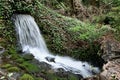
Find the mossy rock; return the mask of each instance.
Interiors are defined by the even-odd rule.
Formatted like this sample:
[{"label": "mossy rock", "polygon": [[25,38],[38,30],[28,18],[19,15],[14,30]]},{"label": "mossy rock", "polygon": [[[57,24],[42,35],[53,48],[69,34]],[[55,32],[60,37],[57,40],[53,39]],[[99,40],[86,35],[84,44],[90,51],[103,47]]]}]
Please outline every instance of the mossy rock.
[{"label": "mossy rock", "polygon": [[20,58],[16,59],[16,62],[19,63],[23,63],[24,61],[24,59],[23,58]]},{"label": "mossy rock", "polygon": [[58,80],[58,76],[56,76],[53,74],[47,73],[46,75],[47,79],[52,80]]},{"label": "mossy rock", "polygon": [[18,66],[22,69],[26,70],[28,72],[39,72],[39,67],[35,64],[25,61],[21,64],[18,64]]},{"label": "mossy rock", "polygon": [[74,75],[69,75],[68,80],[80,80]]},{"label": "mossy rock", "polygon": [[21,57],[17,54],[11,54],[11,58],[12,60],[16,60],[17,59]]},{"label": "mossy rock", "polygon": [[1,68],[6,69],[12,67],[12,65],[10,64],[5,64],[1,66]]},{"label": "mossy rock", "polygon": [[28,53],[29,54],[25,54],[24,53],[23,58],[28,61],[29,60],[33,60],[34,58],[34,56],[33,55]]},{"label": "mossy rock", "polygon": [[35,78],[35,80],[44,80],[44,79],[40,77],[41,78]]},{"label": "mossy rock", "polygon": [[11,67],[7,69],[7,71],[12,72],[19,72],[21,70],[17,67]]},{"label": "mossy rock", "polygon": [[34,80],[34,79],[31,75],[27,74],[24,74],[21,78],[20,76],[20,80]]}]

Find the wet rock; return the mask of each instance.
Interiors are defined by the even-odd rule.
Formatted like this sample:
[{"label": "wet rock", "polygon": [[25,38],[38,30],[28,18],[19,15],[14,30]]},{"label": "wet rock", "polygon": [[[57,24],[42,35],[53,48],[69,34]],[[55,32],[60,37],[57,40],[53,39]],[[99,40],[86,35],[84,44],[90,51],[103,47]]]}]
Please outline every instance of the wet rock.
[{"label": "wet rock", "polygon": [[37,64],[39,68],[43,70],[47,71],[51,69],[51,65],[47,64],[48,63],[37,61],[39,60],[34,59],[33,61],[32,59],[32,63],[36,64],[36,66]]},{"label": "wet rock", "polygon": [[4,53],[5,51],[5,50],[1,45],[0,47],[0,54]]},{"label": "wet rock", "polygon": [[55,58],[51,57],[46,57],[45,59],[49,62],[54,62],[55,64]]},{"label": "wet rock", "polygon": [[23,57],[25,60],[33,60],[34,58],[34,56],[33,55],[28,53],[29,54],[24,54]]}]

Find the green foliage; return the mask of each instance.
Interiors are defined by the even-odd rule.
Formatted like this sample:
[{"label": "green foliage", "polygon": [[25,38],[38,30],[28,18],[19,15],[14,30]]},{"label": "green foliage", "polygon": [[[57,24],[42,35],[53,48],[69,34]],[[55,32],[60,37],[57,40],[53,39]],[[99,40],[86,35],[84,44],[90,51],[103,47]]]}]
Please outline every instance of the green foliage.
[{"label": "green foliage", "polygon": [[107,5],[114,6],[112,7],[116,6],[120,6],[120,0],[102,0],[101,2],[106,4]]},{"label": "green foliage", "polygon": [[10,49],[9,47],[9,54],[17,54],[16,50],[12,45]]},{"label": "green foliage", "polygon": [[[68,0],[65,1],[61,0],[50,0],[52,1],[44,0],[40,0],[41,3],[48,7],[50,7],[50,8],[55,10],[62,9],[66,11],[68,11],[70,8],[70,6],[68,6],[69,2]],[[68,4],[67,5],[67,3],[68,3]]]},{"label": "green foliage", "polygon": [[34,79],[31,75],[27,74],[24,74],[21,78],[20,76],[20,80],[34,80]]},{"label": "green foliage", "polygon": [[70,32],[71,30],[71,34],[75,37],[72,39],[76,40],[80,40],[79,39],[91,42],[97,39],[104,34],[106,34],[104,33],[108,31],[107,27],[104,27],[104,26],[99,29],[97,29],[97,27],[95,25],[91,24],[86,24],[82,23],[81,25],[78,25],[74,27],[70,27],[69,30]]},{"label": "green foliage", "polygon": [[11,67],[7,69],[9,72],[19,72],[21,70],[17,67]]},{"label": "green foliage", "polygon": [[[119,36],[120,32],[120,22],[119,24],[120,16],[120,11],[119,13],[120,9],[120,6],[115,6],[117,7],[113,7],[112,6],[111,11],[107,12],[107,13],[100,16],[97,16],[94,21],[96,21],[96,23],[99,22],[97,23],[105,24],[105,20],[106,22],[107,20],[108,24],[106,24],[110,26],[109,29],[111,29],[114,33],[117,40],[120,40],[120,34]],[[105,26],[100,30],[101,32],[104,28],[104,32],[105,30],[106,27],[107,28],[107,26],[105,27]],[[108,32],[107,30],[106,32]]]},{"label": "green foliage", "polygon": [[21,57],[16,53],[17,54],[11,54],[11,57],[9,57],[13,60],[15,60]]},{"label": "green foliage", "polygon": [[14,27],[13,27],[12,23],[8,20],[4,21],[6,20],[0,19],[0,37],[3,39],[5,39],[1,42],[3,46],[8,48],[16,44],[15,42],[16,40],[15,41],[16,38],[14,33],[15,33]]},{"label": "green foliage", "polygon": [[[8,2],[4,0],[0,0],[0,9],[1,13],[0,11],[0,17],[4,18],[3,17],[3,15],[5,19],[6,18],[10,15],[12,10],[11,11],[11,6],[7,3]],[[4,16],[5,15],[7,16]]]},{"label": "green foliage", "polygon": [[35,2],[35,1],[30,2],[25,0],[20,1],[22,0],[4,0],[6,1],[2,0],[0,2],[0,8],[1,12],[0,13],[0,17],[3,16],[4,16],[4,18],[8,19],[9,18],[15,13],[34,13],[34,10],[35,6],[34,8]]}]

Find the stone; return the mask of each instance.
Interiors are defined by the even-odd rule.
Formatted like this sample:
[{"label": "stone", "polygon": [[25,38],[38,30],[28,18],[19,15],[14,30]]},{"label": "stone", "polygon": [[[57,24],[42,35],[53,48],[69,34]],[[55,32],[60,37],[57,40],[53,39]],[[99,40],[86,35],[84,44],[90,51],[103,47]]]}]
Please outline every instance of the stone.
[{"label": "stone", "polygon": [[106,61],[112,60],[115,59],[120,58],[120,42],[117,41],[117,39],[116,41],[112,35],[106,35],[108,36],[103,36],[103,40],[101,42],[101,48],[103,52],[101,57]]},{"label": "stone", "polygon": [[33,55],[29,53],[25,53],[24,55],[23,53],[23,58],[26,60],[33,60],[34,58],[34,56]]},{"label": "stone", "polygon": [[54,62],[55,64],[55,58],[51,57],[45,57],[45,59],[49,62]]},{"label": "stone", "polygon": [[0,47],[0,54],[4,53],[5,51],[5,50],[1,45]]},{"label": "stone", "polygon": [[103,66],[103,70],[105,70],[99,75],[104,76],[105,79],[108,80],[119,80],[120,78],[120,64],[118,64],[113,61],[109,61],[108,63]]}]

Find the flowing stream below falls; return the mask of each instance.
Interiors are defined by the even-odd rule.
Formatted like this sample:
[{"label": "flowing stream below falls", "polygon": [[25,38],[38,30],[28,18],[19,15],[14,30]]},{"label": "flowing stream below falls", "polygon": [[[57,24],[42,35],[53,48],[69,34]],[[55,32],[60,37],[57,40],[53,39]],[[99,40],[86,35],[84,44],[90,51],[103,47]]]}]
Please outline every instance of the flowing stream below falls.
[{"label": "flowing stream below falls", "polygon": [[18,35],[19,42],[21,46],[23,52],[27,53],[31,53],[34,57],[36,59],[40,61],[40,62],[44,62],[50,65],[52,69],[56,70],[60,68],[64,69],[65,71],[69,71],[75,74],[79,74],[85,78],[88,77],[93,76],[91,75],[96,74],[100,72],[99,68],[98,67],[94,67],[88,63],[86,62],[78,61],[74,59],[69,57],[65,57],[56,55],[53,55],[53,54],[48,51],[50,50],[48,50],[44,40],[38,26],[35,21],[33,17],[29,15],[17,14],[15,15],[13,15],[12,19],[14,22],[16,29],[16,31]]}]

